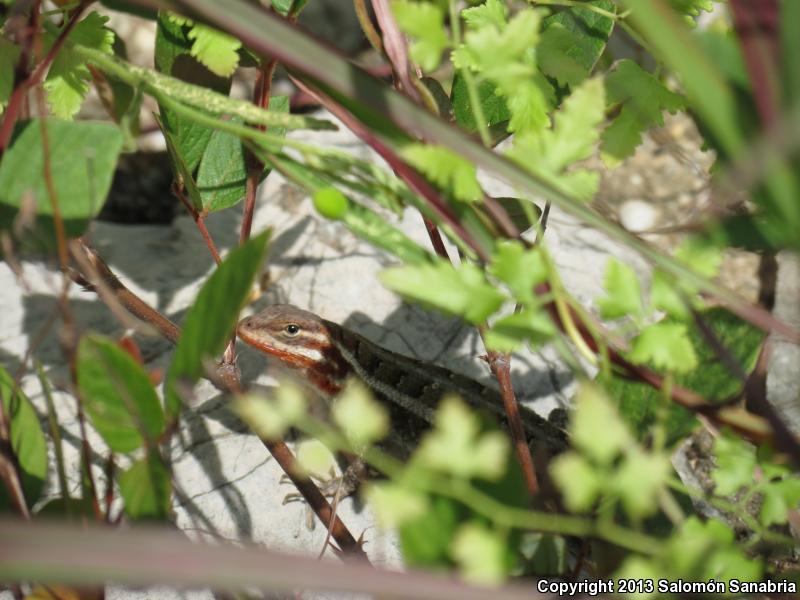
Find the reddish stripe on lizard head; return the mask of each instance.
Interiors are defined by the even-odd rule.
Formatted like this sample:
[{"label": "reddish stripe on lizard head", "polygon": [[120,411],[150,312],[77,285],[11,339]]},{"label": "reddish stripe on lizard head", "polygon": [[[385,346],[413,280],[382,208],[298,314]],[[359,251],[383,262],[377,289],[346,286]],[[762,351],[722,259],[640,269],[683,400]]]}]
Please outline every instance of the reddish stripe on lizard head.
[{"label": "reddish stripe on lizard head", "polygon": [[254,315],[241,320],[236,331],[242,340],[260,350],[276,357],[293,367],[313,367],[325,364],[327,351],[333,346],[329,333],[323,321],[317,315],[290,305],[273,305]]}]

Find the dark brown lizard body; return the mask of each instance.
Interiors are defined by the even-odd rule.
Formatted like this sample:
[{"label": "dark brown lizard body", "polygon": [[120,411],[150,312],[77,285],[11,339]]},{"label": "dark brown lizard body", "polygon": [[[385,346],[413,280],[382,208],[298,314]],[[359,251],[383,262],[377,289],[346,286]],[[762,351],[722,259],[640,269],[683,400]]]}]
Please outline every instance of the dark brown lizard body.
[{"label": "dark brown lizard body", "polygon": [[[390,413],[392,434],[388,441],[390,449],[406,457],[416,446],[422,433],[431,427],[438,403],[445,394],[456,394],[472,407],[490,414],[501,423],[505,423],[504,409],[499,393],[472,379],[431,364],[386,350],[349,330],[309,312],[290,305],[274,305],[238,323],[237,333],[243,341],[267,354],[279,358],[284,365],[300,372],[301,377],[325,397],[331,397],[340,391],[348,377],[355,376],[361,379]],[[535,448],[545,448],[549,454],[560,452],[567,444],[563,430],[529,410],[521,408],[521,416],[529,443]]]}]

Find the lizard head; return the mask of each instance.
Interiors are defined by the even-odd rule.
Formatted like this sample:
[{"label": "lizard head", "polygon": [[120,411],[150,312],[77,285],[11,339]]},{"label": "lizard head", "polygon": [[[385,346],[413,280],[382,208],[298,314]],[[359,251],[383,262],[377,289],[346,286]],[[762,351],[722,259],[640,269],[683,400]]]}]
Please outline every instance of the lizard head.
[{"label": "lizard head", "polygon": [[333,345],[330,333],[323,319],[312,313],[287,304],[276,304],[268,307],[255,315],[242,319],[237,326],[237,335],[246,343],[270,355],[277,357],[288,366],[296,368],[306,368],[318,366],[326,361],[326,356]]}]

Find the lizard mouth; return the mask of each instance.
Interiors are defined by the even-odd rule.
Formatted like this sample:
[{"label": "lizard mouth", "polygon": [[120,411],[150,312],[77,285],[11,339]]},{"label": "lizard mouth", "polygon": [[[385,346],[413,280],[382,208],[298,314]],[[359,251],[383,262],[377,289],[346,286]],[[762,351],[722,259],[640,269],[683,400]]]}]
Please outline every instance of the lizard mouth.
[{"label": "lizard mouth", "polygon": [[324,356],[319,349],[306,347],[301,345],[290,345],[262,335],[255,334],[241,326],[237,328],[237,336],[247,344],[269,355],[276,357],[288,366],[294,368],[314,367],[324,361]]}]

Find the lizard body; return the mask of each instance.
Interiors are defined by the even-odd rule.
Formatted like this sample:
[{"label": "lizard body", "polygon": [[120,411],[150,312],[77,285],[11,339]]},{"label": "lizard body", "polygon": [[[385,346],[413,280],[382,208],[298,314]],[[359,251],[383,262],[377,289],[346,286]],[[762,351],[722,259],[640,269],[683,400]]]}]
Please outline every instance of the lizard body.
[{"label": "lizard body", "polygon": [[[286,366],[299,372],[302,378],[324,397],[330,398],[340,391],[349,376],[359,377],[390,412],[392,434],[389,441],[395,451],[406,456],[415,448],[422,433],[431,427],[438,402],[444,394],[455,393],[472,407],[489,413],[501,423],[505,423],[505,413],[499,393],[474,380],[437,366],[384,349],[358,334],[309,312],[290,305],[271,305],[259,313],[241,320],[236,332],[243,341],[266,354],[277,358]],[[528,442],[537,446],[543,445],[549,453],[560,452],[566,445],[565,432],[532,411],[519,407]]]}]

